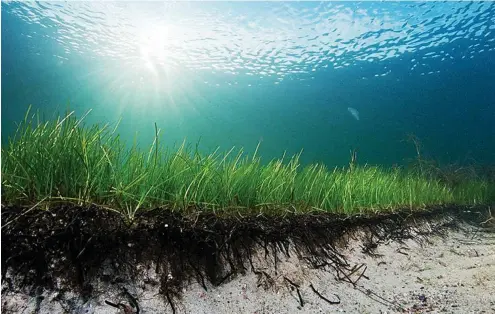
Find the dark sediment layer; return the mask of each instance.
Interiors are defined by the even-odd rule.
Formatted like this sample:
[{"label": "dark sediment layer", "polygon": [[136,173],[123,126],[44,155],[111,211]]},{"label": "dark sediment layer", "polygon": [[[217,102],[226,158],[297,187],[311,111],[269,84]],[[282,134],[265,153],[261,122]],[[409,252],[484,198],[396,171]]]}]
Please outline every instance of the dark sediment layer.
[{"label": "dark sediment layer", "polygon": [[[263,249],[266,259],[271,259],[276,271],[277,261],[281,256],[294,254],[312,268],[329,266],[335,270],[338,278],[353,283],[365,276],[364,269],[355,268],[339,251],[352,239],[359,238],[364,241],[363,251],[372,255],[376,246],[389,240],[398,241],[409,239],[426,240],[429,235],[440,234],[449,228],[455,228],[460,221],[478,225],[486,219],[487,207],[436,206],[422,211],[404,210],[386,214],[349,216],[324,213],[276,216],[250,215],[242,218],[238,215],[220,216],[210,213],[184,216],[177,212],[163,209],[144,211],[138,214],[132,224],[127,223],[119,213],[95,207],[80,207],[69,204],[48,210],[29,210],[19,207],[3,207],[2,212],[2,246],[1,251],[2,283],[8,291],[21,288],[38,289],[69,289],[77,291],[89,299],[94,292],[91,283],[95,277],[116,284],[143,276],[152,265],[159,278],[151,284],[159,285],[161,293],[173,308],[173,300],[180,298],[182,288],[192,280],[197,280],[207,290],[207,282],[217,286],[248,270],[257,273],[261,283],[270,283],[269,275],[253,266],[252,258],[256,250]],[[106,263],[112,268],[111,272],[104,271]]]}]

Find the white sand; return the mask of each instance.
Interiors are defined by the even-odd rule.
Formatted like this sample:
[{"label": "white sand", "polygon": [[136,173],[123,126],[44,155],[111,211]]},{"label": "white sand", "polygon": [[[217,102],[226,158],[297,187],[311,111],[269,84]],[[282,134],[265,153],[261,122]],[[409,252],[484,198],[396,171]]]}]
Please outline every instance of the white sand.
[{"label": "white sand", "polygon": [[[258,262],[256,266],[266,266],[266,270],[275,281],[275,285],[266,290],[261,287],[257,288],[257,276],[252,273],[238,277],[216,288],[202,289],[200,285],[194,284],[184,291],[182,302],[176,305],[176,313],[257,313],[463,313],[495,313],[495,233],[466,233],[452,230],[445,239],[431,238],[432,243],[422,245],[408,240],[405,244],[391,243],[379,246],[375,253],[384,255],[376,258],[363,254],[357,242],[352,244],[353,249],[344,251],[350,262],[367,266],[366,274],[370,280],[362,278],[355,289],[350,283],[335,280],[335,271],[311,270],[293,259],[282,261],[277,275],[266,262]],[[54,300],[56,292],[44,292],[44,298],[39,305],[39,313],[64,313],[64,307],[68,313],[77,312],[72,309],[79,305],[79,313],[119,313],[116,309],[104,303],[105,299],[114,302],[129,302],[123,295],[99,281],[96,288],[105,292],[82,307],[80,297],[67,293],[61,300]],[[142,313],[172,313],[171,307],[158,295],[158,287],[141,283],[136,285],[127,285],[129,291],[137,297]],[[36,299],[25,294],[8,292],[2,295],[3,313],[33,313],[36,306]],[[310,287],[311,282],[317,291],[330,300],[336,300],[334,294],[340,296],[341,304],[331,305],[316,295]],[[300,306],[296,290],[284,280],[284,276],[299,286],[304,305]]]}]

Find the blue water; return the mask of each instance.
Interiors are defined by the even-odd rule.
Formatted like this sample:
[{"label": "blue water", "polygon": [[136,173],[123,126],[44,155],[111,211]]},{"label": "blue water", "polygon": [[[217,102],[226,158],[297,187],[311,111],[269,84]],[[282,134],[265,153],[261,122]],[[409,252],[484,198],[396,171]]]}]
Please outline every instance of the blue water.
[{"label": "blue water", "polygon": [[[21,120],[30,103],[48,116],[65,111],[67,104],[80,116],[92,108],[87,123],[115,122],[122,117],[119,133],[131,143],[137,131],[139,142],[144,146],[152,142],[155,121],[162,130],[167,145],[186,139],[208,152],[218,146],[226,150],[233,146],[244,146],[250,153],[261,140],[261,154],[267,159],[303,151],[303,163],[322,161],[330,166],[348,164],[351,150],[357,150],[357,162],[386,165],[403,164],[415,156],[414,146],[406,140],[411,133],[421,140],[425,153],[441,162],[463,162],[494,163],[495,156],[495,2],[487,2],[144,2],[1,2],[1,76],[2,144],[14,129],[14,122]],[[356,109],[358,118],[348,108]]]}]

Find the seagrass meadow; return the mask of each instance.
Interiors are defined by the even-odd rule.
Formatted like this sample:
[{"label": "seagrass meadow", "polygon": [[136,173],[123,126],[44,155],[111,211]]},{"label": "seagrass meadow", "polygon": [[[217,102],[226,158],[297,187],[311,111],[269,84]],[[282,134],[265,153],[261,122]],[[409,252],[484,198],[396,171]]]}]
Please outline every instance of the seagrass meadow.
[{"label": "seagrass meadow", "polygon": [[0,158],[1,234],[1,313],[145,314],[150,313],[213,314],[372,313],[486,313],[495,311],[495,127],[495,62],[494,1],[424,2],[375,1],[1,1],[1,154]]},{"label": "seagrass meadow", "polygon": [[491,203],[494,197],[493,183],[482,179],[472,178],[451,186],[421,171],[404,170],[400,168],[388,169],[368,165],[358,166],[353,154],[348,167],[330,169],[322,164],[313,164],[302,167],[299,162],[299,155],[287,156],[262,164],[256,152],[251,156],[245,156],[242,150],[234,147],[224,152],[217,150],[209,154],[201,154],[196,147],[184,143],[172,148],[160,146],[160,130],[155,126],[155,136],[152,146],[146,151],[137,148],[136,143],[130,148],[121,141],[116,131],[117,126],[84,126],[84,118],[77,119],[72,112],[49,121],[41,121],[38,113],[30,115],[29,110],[14,136],[2,151],[2,204],[35,205],[40,208],[51,207],[61,203],[96,206],[121,213],[126,219],[132,221],[138,211],[160,207],[184,214],[195,212],[211,212],[219,215],[231,213],[243,214],[248,213],[282,215],[289,213],[323,212],[349,215],[367,213],[390,212],[400,209],[420,210],[433,205],[476,205]]},{"label": "seagrass meadow", "polygon": [[[358,273],[340,253],[338,243],[346,241],[359,231],[374,235],[368,239],[364,251],[371,252],[378,242],[390,239],[415,238],[426,234],[437,233],[461,220],[479,224],[491,221],[486,215],[495,198],[494,183],[489,178],[472,176],[468,179],[453,182],[443,179],[421,162],[418,167],[389,169],[370,165],[359,165],[352,153],[348,167],[332,169],[322,164],[300,165],[299,155],[287,156],[265,163],[261,162],[257,152],[250,156],[235,148],[223,152],[219,149],[206,155],[185,142],[174,147],[162,147],[160,129],[155,125],[155,137],[151,146],[146,150],[124,143],[117,133],[118,125],[85,125],[84,117],[78,118],[71,112],[50,120],[42,120],[39,114],[28,111],[8,145],[2,148],[2,276],[10,285],[53,288],[60,286],[59,277],[65,285],[80,289],[82,294],[88,296],[95,292],[91,282],[97,277],[116,283],[120,277],[139,278],[141,265],[155,265],[159,278],[160,291],[175,312],[175,303],[186,283],[196,279],[207,290],[207,282],[217,286],[250,269],[269,283],[268,275],[253,267],[252,256],[259,247],[273,255],[276,267],[279,253],[289,256],[292,251],[314,269],[329,264],[342,274],[342,279],[355,284],[350,275]],[[119,263],[110,279],[101,269],[107,260]],[[365,276],[363,271],[356,281]]]}]

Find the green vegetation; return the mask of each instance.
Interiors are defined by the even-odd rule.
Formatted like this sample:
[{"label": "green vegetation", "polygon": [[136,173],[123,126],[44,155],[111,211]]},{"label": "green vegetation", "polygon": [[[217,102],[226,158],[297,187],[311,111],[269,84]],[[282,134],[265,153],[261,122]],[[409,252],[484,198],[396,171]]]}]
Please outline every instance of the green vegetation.
[{"label": "green vegetation", "polygon": [[135,145],[129,148],[120,140],[115,128],[97,125],[87,126],[83,125],[84,116],[78,120],[72,112],[63,117],[49,121],[40,121],[39,114],[30,115],[28,111],[16,134],[2,150],[2,200],[3,204],[42,205],[48,206],[61,202],[70,202],[80,204],[94,204],[122,212],[131,220],[137,211],[148,208],[165,207],[187,213],[198,211],[249,213],[282,214],[292,212],[324,211],[350,214],[404,208],[421,209],[431,205],[455,203],[460,204],[477,204],[491,202],[495,199],[493,183],[479,179],[451,186],[420,171],[406,171],[400,168],[384,169],[372,166],[357,166],[352,159],[349,167],[330,169],[319,163],[302,168],[299,163],[299,155],[274,160],[267,164],[261,164],[257,152],[252,156],[245,155],[242,150],[233,148],[225,153],[215,152],[205,155],[185,144],[172,148],[161,147],[158,127],[153,144],[148,151],[139,150]]}]

